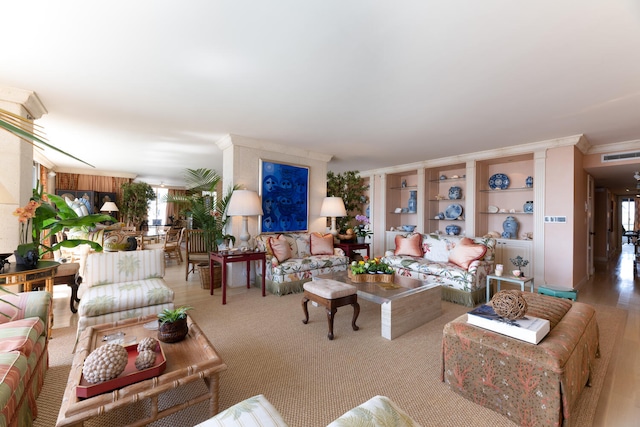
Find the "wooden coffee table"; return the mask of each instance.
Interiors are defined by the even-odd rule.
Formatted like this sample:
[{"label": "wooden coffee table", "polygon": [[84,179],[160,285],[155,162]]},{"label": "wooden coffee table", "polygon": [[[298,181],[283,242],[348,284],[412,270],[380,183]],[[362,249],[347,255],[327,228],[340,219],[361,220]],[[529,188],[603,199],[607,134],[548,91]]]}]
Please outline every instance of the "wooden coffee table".
[{"label": "wooden coffee table", "polygon": [[[157,319],[156,314],[144,317],[90,327],[83,331],[79,341],[61,406],[56,426],[82,426],[84,421],[108,412],[149,399],[151,406],[150,415],[144,419],[132,420],[129,426],[143,426],[191,406],[208,400],[210,417],[218,413],[219,373],[228,368],[205,335],[191,318],[188,318],[189,333],[186,339],[180,342],[171,344],[161,343],[166,359],[166,369],[163,374],[122,388],[86,399],[76,398],[76,387],[80,381],[84,361],[91,351],[103,344],[103,336],[119,332],[125,332],[125,345],[132,345],[131,338],[136,336],[136,343],[148,336],[157,337],[157,331],[145,328],[144,325]],[[203,378],[207,386],[207,392],[182,403],[158,411],[158,397],[162,394],[196,381]]]}]

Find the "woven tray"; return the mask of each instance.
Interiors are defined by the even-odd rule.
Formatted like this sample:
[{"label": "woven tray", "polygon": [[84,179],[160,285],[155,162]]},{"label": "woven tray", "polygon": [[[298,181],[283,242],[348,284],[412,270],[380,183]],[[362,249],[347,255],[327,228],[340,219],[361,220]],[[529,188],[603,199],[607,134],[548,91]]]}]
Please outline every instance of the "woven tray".
[{"label": "woven tray", "polygon": [[356,274],[352,273],[350,269],[348,269],[348,276],[351,281],[356,282],[374,282],[393,283],[394,273],[388,274]]}]

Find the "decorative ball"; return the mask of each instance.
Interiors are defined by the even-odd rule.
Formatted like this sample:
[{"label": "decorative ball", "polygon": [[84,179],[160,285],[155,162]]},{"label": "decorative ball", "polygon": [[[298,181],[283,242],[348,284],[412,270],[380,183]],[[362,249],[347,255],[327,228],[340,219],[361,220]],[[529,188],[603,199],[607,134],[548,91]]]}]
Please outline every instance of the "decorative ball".
[{"label": "decorative ball", "polygon": [[136,369],[141,370],[146,369],[152,367],[155,362],[156,356],[155,351],[147,349],[140,352],[136,358],[135,363]]},{"label": "decorative ball", "polygon": [[491,304],[496,314],[506,319],[515,320],[525,316],[527,309],[527,303],[521,292],[516,290],[504,290],[495,294],[491,300]]},{"label": "decorative ball", "polygon": [[115,378],[123,372],[128,362],[128,354],[126,349],[122,346],[118,344],[106,344],[92,351],[85,360],[83,367],[83,373],[84,377],[88,382],[93,384],[109,380]]},{"label": "decorative ball", "polygon": [[158,340],[156,338],[150,337],[145,337],[145,338],[141,340],[138,344],[137,349],[138,353],[139,353],[145,350],[150,350],[155,352],[158,344]]}]

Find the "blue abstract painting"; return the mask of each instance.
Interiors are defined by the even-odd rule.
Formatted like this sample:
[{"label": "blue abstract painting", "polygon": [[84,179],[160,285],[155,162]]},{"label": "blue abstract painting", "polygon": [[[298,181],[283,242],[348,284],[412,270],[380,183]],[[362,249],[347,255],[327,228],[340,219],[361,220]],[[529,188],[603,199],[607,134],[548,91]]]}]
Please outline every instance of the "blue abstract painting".
[{"label": "blue abstract painting", "polygon": [[261,161],[261,191],[263,214],[261,221],[261,232],[265,233],[274,232],[287,232],[308,231],[308,198],[309,168],[267,161]]}]

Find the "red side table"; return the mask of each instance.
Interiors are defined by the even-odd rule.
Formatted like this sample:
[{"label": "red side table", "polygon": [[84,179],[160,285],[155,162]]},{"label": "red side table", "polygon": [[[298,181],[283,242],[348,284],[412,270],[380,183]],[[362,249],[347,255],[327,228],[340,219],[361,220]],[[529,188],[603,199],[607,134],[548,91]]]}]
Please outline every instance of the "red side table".
[{"label": "red side table", "polygon": [[334,248],[339,248],[343,250],[350,260],[352,260],[354,251],[359,250],[366,250],[367,257],[370,257],[370,247],[369,243],[358,243],[342,242],[340,243],[334,243]]},{"label": "red side table", "polygon": [[210,252],[210,295],[214,295],[214,277],[213,279],[214,269],[213,263],[218,262],[222,267],[222,276],[221,280],[222,294],[222,305],[226,304],[226,291],[227,269],[227,263],[238,262],[246,262],[247,268],[247,289],[250,289],[250,261],[262,260],[262,296],[266,296],[265,289],[266,259],[266,252],[254,251],[221,251],[219,252]]}]

